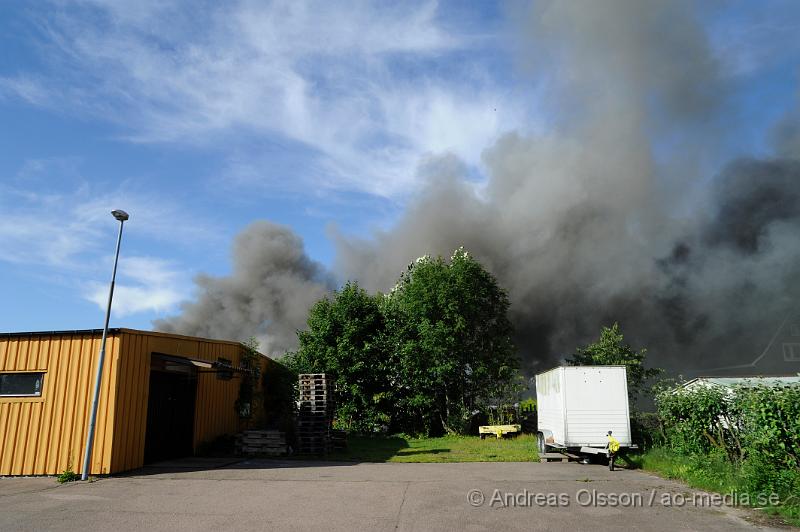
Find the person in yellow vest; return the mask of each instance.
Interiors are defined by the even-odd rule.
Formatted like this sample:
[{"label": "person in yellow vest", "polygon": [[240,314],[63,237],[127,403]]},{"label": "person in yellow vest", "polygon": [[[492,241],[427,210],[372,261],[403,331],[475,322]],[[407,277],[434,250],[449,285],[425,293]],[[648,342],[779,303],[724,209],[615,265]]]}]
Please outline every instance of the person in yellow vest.
[{"label": "person in yellow vest", "polygon": [[614,471],[614,461],[616,453],[618,452],[620,447],[620,443],[617,439],[613,437],[612,433],[613,432],[609,430],[607,434],[608,441],[607,445],[609,461],[609,470]]}]

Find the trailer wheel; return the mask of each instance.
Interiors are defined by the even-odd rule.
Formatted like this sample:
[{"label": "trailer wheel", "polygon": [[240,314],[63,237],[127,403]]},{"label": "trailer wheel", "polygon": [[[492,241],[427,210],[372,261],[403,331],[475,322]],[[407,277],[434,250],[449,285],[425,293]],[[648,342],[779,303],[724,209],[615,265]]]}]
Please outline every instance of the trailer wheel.
[{"label": "trailer wheel", "polygon": [[537,432],[537,446],[539,454],[545,454],[547,451],[547,446],[545,442],[545,438],[543,433],[539,432],[538,434]]}]

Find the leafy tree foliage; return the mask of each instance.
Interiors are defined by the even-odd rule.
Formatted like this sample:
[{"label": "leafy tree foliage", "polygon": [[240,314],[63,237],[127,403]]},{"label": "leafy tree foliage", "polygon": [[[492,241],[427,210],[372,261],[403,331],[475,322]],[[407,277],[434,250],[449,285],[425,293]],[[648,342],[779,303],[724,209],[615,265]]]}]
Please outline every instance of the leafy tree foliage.
[{"label": "leafy tree foliage", "polygon": [[624,337],[617,322],[610,327],[603,327],[599,340],[582,348],[578,348],[573,357],[566,360],[569,365],[625,365],[627,369],[628,391],[631,402],[635,401],[643,390],[648,379],[658,376],[663,371],[655,368],[645,368],[646,348],[636,352],[629,344],[624,344]]},{"label": "leafy tree foliage", "polygon": [[355,283],[347,283],[342,289],[316,303],[310,311],[307,330],[298,332],[300,349],[286,360],[297,372],[329,373],[337,379],[338,402],[337,416],[349,427],[361,431],[370,431],[389,423],[388,412],[391,408],[392,353],[385,350],[386,325],[379,303],[379,298],[369,294]]},{"label": "leafy tree foliage", "polygon": [[239,393],[234,405],[241,418],[246,418],[261,417],[264,413],[260,411],[263,398],[257,389],[257,384],[261,376],[258,362],[260,355],[258,351],[259,347],[259,341],[254,337],[250,337],[248,340],[242,343],[241,362],[242,366],[251,370],[243,374],[240,383]]},{"label": "leafy tree foliage", "polygon": [[698,470],[705,471],[705,465],[716,459],[721,459],[736,466],[738,485],[751,494],[777,492],[785,502],[800,511],[800,501],[795,499],[800,491],[800,385],[768,386],[755,379],[748,383],[730,388],[712,386],[690,389],[675,387],[663,389],[655,398],[662,427],[664,447],[676,455],[692,458]]},{"label": "leafy tree foliage", "polygon": [[506,294],[497,284],[495,278],[462,248],[453,254],[449,263],[441,258],[424,257],[411,264],[403,274],[387,302],[400,325],[394,329],[394,343],[397,347],[400,378],[408,387],[401,401],[403,410],[419,419],[427,432],[465,432],[472,413],[482,407],[491,398],[504,394],[505,388],[514,384],[517,373],[517,359],[511,338],[512,327],[507,317],[509,302]]},{"label": "leafy tree foliage", "polygon": [[300,348],[286,360],[298,372],[326,372],[336,375],[338,394],[337,417],[353,430],[368,431],[384,429],[397,432],[439,434],[443,432],[465,432],[473,413],[493,400],[516,392],[520,379],[515,349],[511,340],[512,326],[507,318],[508,298],[492,276],[463,249],[458,249],[449,261],[440,258],[423,257],[409,265],[390,294],[369,295],[355,283],[349,283],[331,297],[321,300],[310,311],[307,330],[299,332]]}]

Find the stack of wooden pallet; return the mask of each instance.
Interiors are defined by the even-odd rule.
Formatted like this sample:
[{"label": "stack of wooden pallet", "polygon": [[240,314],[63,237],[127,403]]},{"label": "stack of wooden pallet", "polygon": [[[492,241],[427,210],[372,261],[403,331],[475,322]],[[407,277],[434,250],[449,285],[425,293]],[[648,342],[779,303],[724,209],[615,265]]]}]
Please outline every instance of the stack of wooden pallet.
[{"label": "stack of wooden pallet", "polygon": [[287,447],[285,433],[277,430],[249,430],[238,434],[236,438],[236,453],[242,455],[260,455],[281,456],[287,454]]},{"label": "stack of wooden pallet", "polygon": [[325,374],[299,374],[299,395],[297,425],[297,440],[298,452],[302,454],[326,454],[332,450],[331,431],[331,426],[334,413],[333,392],[333,381]]}]

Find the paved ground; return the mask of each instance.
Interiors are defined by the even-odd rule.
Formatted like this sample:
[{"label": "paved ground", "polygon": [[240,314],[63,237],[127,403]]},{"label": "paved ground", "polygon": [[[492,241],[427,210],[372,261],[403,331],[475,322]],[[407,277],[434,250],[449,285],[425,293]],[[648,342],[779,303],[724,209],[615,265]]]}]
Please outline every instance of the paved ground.
[{"label": "paved ground", "polygon": [[[609,471],[601,465],[517,463],[403,464],[359,464],[258,460],[235,463],[192,460],[142,470],[128,476],[102,479],[95,482],[59,485],[51,478],[0,478],[0,531],[29,530],[115,530],[395,530],[615,530],[744,530],[756,527],[745,519],[751,514],[725,508],[701,508],[692,503],[691,491],[679,484],[636,471]],[[617,505],[602,498],[614,494],[620,496]],[[682,507],[664,507],[667,500],[679,504],[688,499]]]}]

